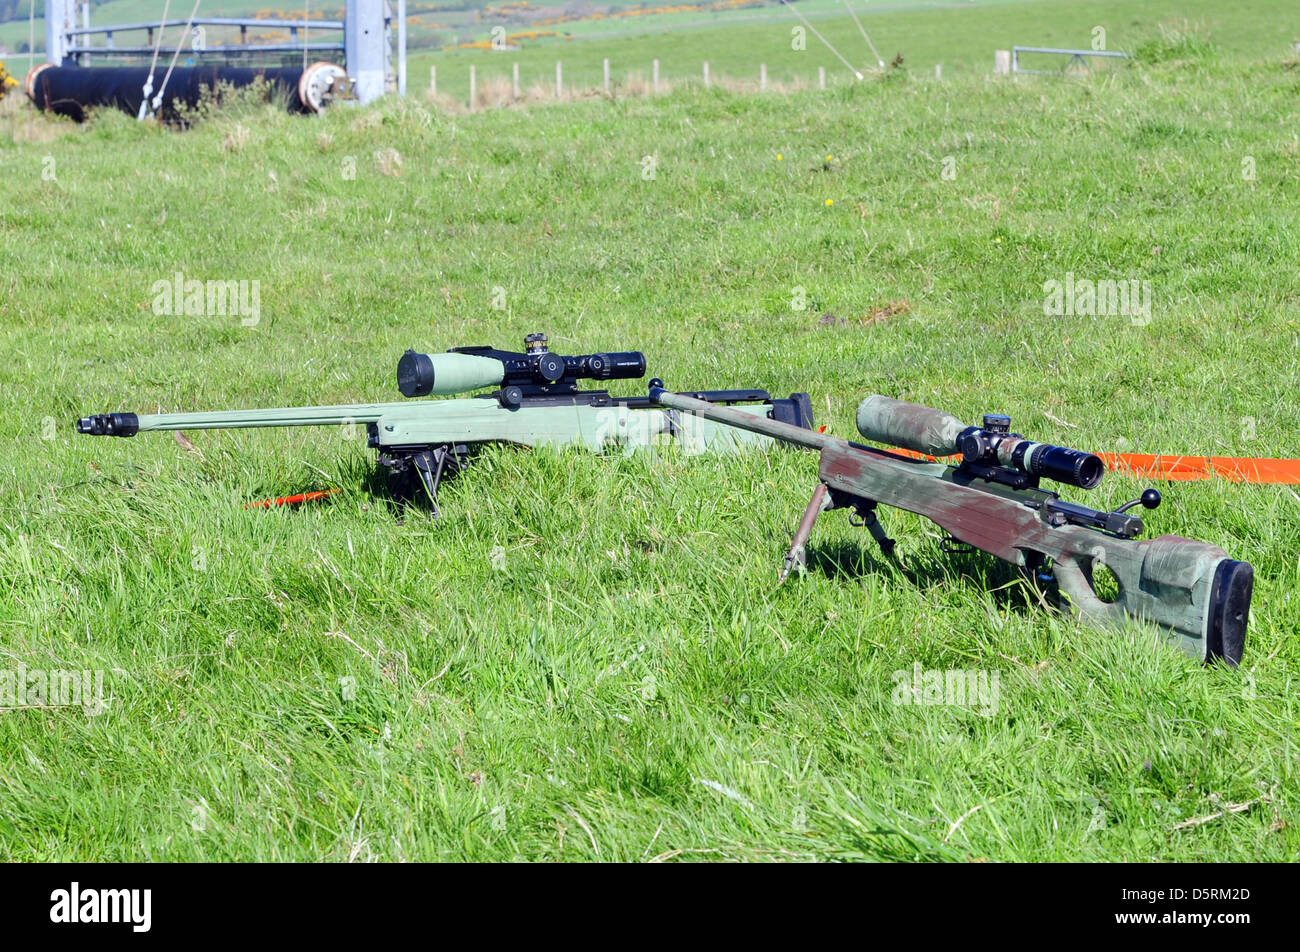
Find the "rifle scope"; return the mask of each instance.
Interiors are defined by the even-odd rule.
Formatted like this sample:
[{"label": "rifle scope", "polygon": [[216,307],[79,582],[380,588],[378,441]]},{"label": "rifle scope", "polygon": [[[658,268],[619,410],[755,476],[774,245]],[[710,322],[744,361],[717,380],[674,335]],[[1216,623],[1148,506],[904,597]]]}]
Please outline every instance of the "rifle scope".
[{"label": "rifle scope", "polygon": [[858,430],[866,439],[905,448],[936,457],[961,454],[964,465],[973,470],[1000,467],[1087,489],[1095,488],[1102,480],[1106,468],[1099,456],[1078,450],[1030,441],[1010,431],[1010,418],[1001,414],[986,414],[983,427],[967,426],[949,413],[875,394],[863,401],[857,412]]},{"label": "rifle scope", "polygon": [[429,355],[408,350],[399,361],[397,372],[398,390],[406,397],[455,394],[493,386],[520,388],[524,395],[569,393],[576,389],[576,381],[582,379],[604,380],[641,378],[646,372],[645,356],[640,352],[599,353],[575,356],[563,356],[549,352],[544,334],[530,334],[525,340],[526,351],[522,353],[503,351],[487,347],[457,347],[446,353]]}]

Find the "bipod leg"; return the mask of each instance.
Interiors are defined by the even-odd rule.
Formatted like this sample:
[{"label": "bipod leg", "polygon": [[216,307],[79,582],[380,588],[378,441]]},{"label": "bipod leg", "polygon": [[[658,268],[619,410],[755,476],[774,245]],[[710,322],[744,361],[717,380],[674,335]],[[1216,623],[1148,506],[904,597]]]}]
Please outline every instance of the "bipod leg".
[{"label": "bipod leg", "polygon": [[432,518],[440,518],[437,496],[438,488],[446,465],[449,452],[446,448],[440,447],[434,450],[426,450],[416,454],[412,459],[412,463],[429,498]]},{"label": "bipod leg", "polygon": [[778,579],[778,585],[784,582],[795,566],[802,570],[806,565],[806,544],[818,515],[825,506],[828,488],[824,483],[819,483],[815,489],[792,538],[791,546],[785,557]]},{"label": "bipod leg", "polygon": [[872,500],[861,500],[854,503],[854,511],[858,518],[853,518],[854,514],[850,513],[850,523],[855,526],[866,527],[875,541],[879,544],[883,554],[888,558],[894,558],[895,540],[889,537],[877,517],[876,512],[877,503]]}]

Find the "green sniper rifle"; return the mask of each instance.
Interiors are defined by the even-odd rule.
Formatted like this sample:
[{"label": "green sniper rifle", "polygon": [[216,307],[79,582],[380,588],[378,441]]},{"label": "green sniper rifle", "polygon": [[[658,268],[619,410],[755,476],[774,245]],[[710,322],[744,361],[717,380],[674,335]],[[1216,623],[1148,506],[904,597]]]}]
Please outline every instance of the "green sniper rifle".
[{"label": "green sniper rifle", "polygon": [[[874,513],[880,503],[923,515],[942,527],[952,541],[993,554],[1050,585],[1063,609],[1076,608],[1086,619],[1118,626],[1133,618],[1153,624],[1173,639],[1181,650],[1205,662],[1218,658],[1235,667],[1242,657],[1253,582],[1252,565],[1232,559],[1217,546],[1170,535],[1139,541],[1144,521],[1127,511],[1139,505],[1152,510],[1160,504],[1160,494],[1152,488],[1114,511],[1101,511],[1065,501],[1039,486],[1041,476],[1088,490],[1099,484],[1105,472],[1102,460],[1091,453],[1029,441],[1011,431],[1008,416],[987,414],[982,427],[967,426],[948,413],[878,395],[866,398],[857,410],[857,428],[866,439],[934,457],[961,455],[959,465],[920,460],[731,410],[652,386],[649,399],[662,406],[820,451],[819,483],[795,532],[780,578],[804,561],[804,548],[818,513],[825,509],[849,508],[851,521],[866,527],[888,557],[895,547]],[[1113,574],[1118,592],[1099,591],[1096,576],[1105,567]]]},{"label": "green sniper rifle", "polygon": [[[451,400],[166,414],[107,413],[79,419],[76,429],[82,434],[130,437],[143,431],[366,424],[369,446],[378,450],[378,462],[388,470],[390,491],[401,506],[423,493],[436,516],[439,484],[465,467],[475,446],[488,443],[508,443],[532,447],[581,445],[597,451],[616,445],[630,451],[674,440],[688,453],[722,452],[771,442],[767,437],[654,406],[647,397],[614,397],[604,390],[578,390],[578,381],[642,378],[647,364],[640,351],[563,356],[550,352],[544,333],[527,336],[523,353],[483,347],[462,347],[431,356],[408,350],[397,365],[398,389],[406,397],[460,394],[489,387],[499,388],[487,395]],[[800,428],[812,427],[811,401],[806,393],[775,400],[763,389],[697,391],[691,398],[718,404],[744,404],[735,411],[743,416],[760,416]]]}]

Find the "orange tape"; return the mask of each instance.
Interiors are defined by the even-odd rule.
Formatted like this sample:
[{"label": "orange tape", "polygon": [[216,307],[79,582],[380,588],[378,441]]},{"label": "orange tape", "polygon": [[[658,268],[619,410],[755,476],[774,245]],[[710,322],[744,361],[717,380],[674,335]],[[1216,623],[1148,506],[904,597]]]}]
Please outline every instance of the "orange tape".
[{"label": "orange tape", "polygon": [[[1099,455],[1110,469],[1140,478],[1163,479],[1173,481],[1188,481],[1217,478],[1235,482],[1258,484],[1300,484],[1300,459],[1282,459],[1184,456],[1169,456],[1129,453],[1100,453]],[[913,458],[938,461],[944,460],[906,449],[888,447],[888,451]]]},{"label": "orange tape", "polygon": [[1300,484],[1300,460],[1222,457],[1182,457],[1141,454],[1104,454],[1099,454],[1110,468],[1140,477],[1181,481],[1217,478],[1235,482],[1266,484]]}]

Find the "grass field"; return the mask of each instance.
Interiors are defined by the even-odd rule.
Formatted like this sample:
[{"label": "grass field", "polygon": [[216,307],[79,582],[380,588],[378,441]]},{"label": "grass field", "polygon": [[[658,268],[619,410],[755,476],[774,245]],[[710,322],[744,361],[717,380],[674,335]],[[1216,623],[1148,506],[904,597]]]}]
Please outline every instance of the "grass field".
[{"label": "grass field", "polygon": [[[802,26],[792,11],[781,7],[744,8],[713,20],[682,13],[651,33],[625,33],[628,24],[608,21],[565,25],[566,30],[587,26],[593,33],[583,39],[533,41],[517,51],[456,50],[415,52],[409,57],[409,88],[420,91],[428,87],[430,66],[438,66],[438,91],[464,104],[468,96],[468,66],[476,65],[480,89],[510,77],[514,62],[520,64],[521,84],[538,95],[553,95],[556,60],[562,61],[566,89],[598,89],[603,83],[602,59],[609,58],[616,91],[647,86],[654,59],[659,59],[662,83],[702,82],[702,62],[709,61],[712,80],[758,85],[760,64],[766,64],[770,84],[815,86],[819,67],[824,67],[830,83],[852,83],[852,74],[812,33],[805,33],[805,49],[793,49],[792,29]],[[1095,27],[1104,28],[1106,49],[1131,51],[1158,34],[1161,24],[1193,23],[1212,32],[1218,52],[1227,57],[1278,59],[1291,51],[1291,40],[1300,38],[1300,16],[1270,1],[1227,5],[1200,0],[1153,0],[1138,4],[1123,0],[1006,0],[975,4],[855,4],[861,20],[880,54],[887,62],[902,53],[905,66],[917,76],[933,75],[935,64],[941,64],[946,78],[985,76],[992,71],[995,50],[1019,44],[1092,49]],[[838,0],[799,2],[798,8],[842,55],[859,68],[873,68],[876,63],[857,28]],[[1093,60],[1093,69],[1104,72],[1111,61]],[[1060,64],[1039,60],[1034,66],[1047,69]]]},{"label": "grass field", "polygon": [[[599,4],[550,3],[542,0],[526,5],[480,0],[454,0],[450,3],[408,0],[408,43],[414,46],[453,46],[462,42],[489,39],[492,26],[503,25],[512,33],[533,29],[575,38],[601,34],[641,34],[668,29],[678,31],[699,25],[773,19],[795,19],[774,0],[738,10],[701,9],[712,5],[713,0],[690,0],[686,3],[657,3],[652,0],[608,0]],[[162,17],[163,0],[106,0],[93,6],[92,25],[156,22]],[[305,5],[270,5],[264,0],[209,0],[200,4],[200,16],[303,18]],[[0,23],[0,48],[22,49],[31,35],[36,50],[44,50],[43,2],[37,0],[33,30],[27,0],[20,0],[11,19]],[[887,3],[859,1],[860,16],[918,8],[953,7],[938,0],[893,0]],[[845,16],[841,0],[799,0],[800,10],[810,17]],[[344,1],[307,4],[312,19],[343,19]],[[1042,3],[1046,0],[967,0],[966,5],[976,3],[985,8],[1002,4]],[[211,26],[209,37],[213,43],[237,40],[237,34]],[[267,29],[261,34],[288,43],[289,32]],[[189,6],[169,14],[184,20]],[[142,44],[143,34],[135,35]]]},{"label": "grass field", "polygon": [[[0,857],[6,860],[603,859],[1285,860],[1296,855],[1300,501],[1293,487],[1172,483],[1148,527],[1213,542],[1255,565],[1258,584],[1242,668],[1199,668],[1144,630],[1102,631],[1041,612],[1011,574],[985,557],[946,554],[929,522],[887,511],[904,567],[890,569],[839,513],[817,526],[807,575],[774,588],[779,557],[816,477],[808,454],[659,459],[490,450],[443,492],[445,519],[395,521],[370,483],[371,453],[344,430],[190,434],[193,451],[158,433],[113,442],[74,435],[72,420],[87,413],[394,400],[393,365],[405,347],[511,346],[536,329],[570,353],[639,347],[670,386],[809,390],[820,420],[849,436],[858,399],[875,391],[941,407],[967,419],[1000,409],[1036,439],[1088,448],[1253,456],[1300,456],[1295,394],[1300,326],[1300,80],[1281,6],[1252,0],[1226,8],[1184,3],[1207,29],[1162,34],[1155,4],[1053,3],[1083,28],[1112,19],[1140,60],[1092,80],[998,80],[973,68],[934,82],[928,67],[822,92],[752,95],[682,86],[666,96],[444,115],[415,98],[303,121],[251,106],[178,135],[107,113],[82,128],[43,118],[12,97],[0,105],[0,336],[0,668],[103,670],[107,709],[15,710],[0,714]],[[260,282],[260,322],[154,314],[152,286],[179,271],[192,278]],[[1067,276],[1151,282],[1151,320],[1046,316],[1043,283]],[[893,704],[895,676],[916,666],[997,674],[994,709]],[[966,13],[942,61],[979,64],[1047,19],[1045,3]],[[292,510],[245,511],[246,500],[339,486],[334,502]],[[1114,506],[1144,485],[1115,475],[1080,502]]]},{"label": "grass field", "polygon": [[[582,37],[594,34],[635,33],[667,29],[682,29],[701,22],[732,22],[737,10],[711,10],[713,0],[692,0],[683,4],[659,4],[649,0],[607,0],[600,4],[549,3],[545,0],[523,5],[483,0],[452,0],[448,3],[426,0],[410,0],[407,4],[408,43],[412,48],[441,47],[490,38],[491,27],[502,24],[511,33],[535,29],[543,33]],[[263,0],[208,0],[199,4],[199,17],[259,17],[263,19],[302,19],[306,13],[313,20],[343,20],[344,0],[292,5],[272,5]],[[44,50],[44,3],[36,0],[34,21],[27,0],[20,0],[9,19],[0,22],[0,49],[24,50],[30,38],[35,50]],[[163,16],[163,0],[106,0],[93,6],[91,25],[158,22]],[[895,0],[887,4],[863,4],[863,14],[912,8],[942,6],[934,0]],[[839,0],[799,0],[802,9],[812,16],[824,16],[829,9],[844,12]],[[253,27],[249,36],[267,41],[290,42],[289,30]],[[209,25],[207,37],[211,44],[238,42],[238,32]],[[768,18],[778,11],[777,0],[746,8],[745,16]],[[189,4],[182,9],[169,9],[169,18],[186,19]],[[1028,0],[977,0],[984,6],[1006,3],[1024,3]],[[143,45],[144,33],[117,35],[119,47],[127,35]],[[92,45],[101,47],[103,39],[96,36]],[[0,2],[0,17],[7,11]]]}]

